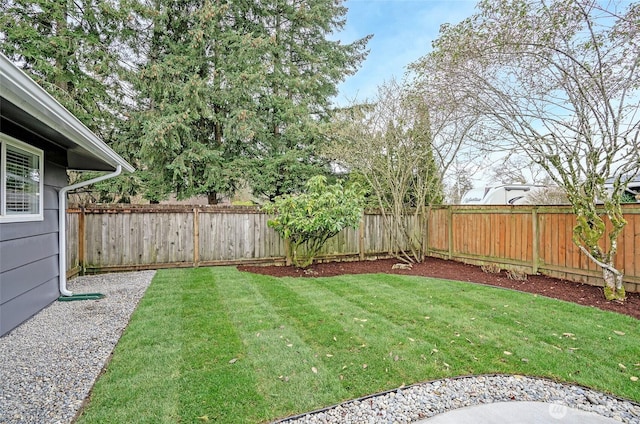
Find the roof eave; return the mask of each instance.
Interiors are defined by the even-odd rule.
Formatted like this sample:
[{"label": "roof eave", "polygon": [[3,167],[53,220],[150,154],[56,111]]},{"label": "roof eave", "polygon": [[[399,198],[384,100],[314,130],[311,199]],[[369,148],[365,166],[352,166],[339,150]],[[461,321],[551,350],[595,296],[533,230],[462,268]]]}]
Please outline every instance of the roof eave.
[{"label": "roof eave", "polygon": [[[115,170],[119,164],[125,172],[134,172],[135,168],[110,148],[72,114],[20,69],[15,66],[7,57],[0,53],[0,77],[2,89],[1,94],[6,99],[22,109],[27,113],[44,124],[54,129],[80,148],[89,157],[93,157],[108,164]],[[93,170],[89,166],[87,170]]]}]

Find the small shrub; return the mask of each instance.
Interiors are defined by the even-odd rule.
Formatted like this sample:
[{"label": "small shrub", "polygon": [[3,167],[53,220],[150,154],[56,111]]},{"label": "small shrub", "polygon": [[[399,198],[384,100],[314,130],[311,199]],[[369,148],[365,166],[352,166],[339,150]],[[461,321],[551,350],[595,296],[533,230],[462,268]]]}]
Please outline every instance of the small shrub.
[{"label": "small shrub", "polygon": [[486,273],[497,274],[501,272],[501,267],[495,264],[486,264],[481,266],[481,270]]},{"label": "small shrub", "polygon": [[528,276],[525,272],[514,270],[507,270],[507,277],[512,280],[521,281],[526,281]]},{"label": "small shrub", "polygon": [[325,176],[317,176],[310,179],[306,184],[304,193],[293,195],[288,195],[278,198],[272,203],[266,205],[262,208],[268,213],[275,214],[274,218],[268,221],[268,225],[276,231],[284,239],[289,241],[289,254],[294,265],[301,268],[305,268],[310,265],[326,241],[348,227],[357,228],[363,213],[364,197],[359,186],[354,185],[345,189],[340,182],[328,186]]}]

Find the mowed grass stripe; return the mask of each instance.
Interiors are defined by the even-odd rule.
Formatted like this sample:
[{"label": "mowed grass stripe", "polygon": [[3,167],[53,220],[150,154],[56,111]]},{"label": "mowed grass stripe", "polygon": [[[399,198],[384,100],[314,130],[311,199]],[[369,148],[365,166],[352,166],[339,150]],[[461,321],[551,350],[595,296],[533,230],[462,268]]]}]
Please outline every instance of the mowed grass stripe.
[{"label": "mowed grass stripe", "polygon": [[78,422],[83,423],[177,423],[180,419],[179,405],[181,356],[183,345],[180,335],[182,323],[180,319],[182,308],[182,301],[172,301],[176,292],[172,286],[175,279],[170,273],[157,274],[141,300],[127,328],[117,344],[107,370],[100,378],[92,390],[91,401]]},{"label": "mowed grass stripe", "polygon": [[[377,306],[376,299],[383,304],[397,306],[397,312],[389,311],[401,323],[411,324],[420,320],[413,318],[424,312],[423,303],[429,306],[426,327],[442,336],[450,336],[449,344],[436,347],[439,354],[448,354],[443,360],[451,366],[465,360],[468,373],[513,372],[557,378],[569,382],[575,381],[578,374],[589,385],[607,391],[607,386],[602,382],[610,380],[617,391],[629,383],[619,372],[622,368],[615,362],[616,352],[626,352],[622,357],[639,357],[640,348],[633,337],[616,337],[616,331],[628,334],[638,333],[637,319],[541,296],[461,282],[389,275],[372,275],[353,285],[341,285],[338,278],[319,281],[340,296],[344,297],[365,308],[369,305],[379,311],[385,311]],[[610,358],[605,367],[596,371],[590,370],[595,361],[603,362],[603,358]],[[552,371],[564,368],[562,374]],[[460,374],[462,370],[454,369],[454,374]],[[616,325],[603,325],[604,321]],[[452,310],[456,319],[451,319]]]},{"label": "mowed grass stripe", "polygon": [[[411,277],[381,275],[367,275],[364,281],[350,282],[348,276],[319,280],[318,283],[335,292],[337,296],[346,299],[363,308],[379,314],[402,329],[403,339],[393,347],[393,361],[397,358],[400,362],[397,366],[404,367],[415,379],[416,371],[421,372],[422,379],[474,373],[480,368],[486,372],[502,372],[510,365],[503,363],[504,349],[497,348],[488,350],[482,348],[481,343],[470,341],[476,331],[473,324],[477,310],[475,306],[467,308],[463,303],[458,307],[454,304],[438,303],[438,294],[450,283],[437,280],[418,279],[428,290],[423,293],[415,289],[417,285],[408,284],[411,290],[401,290],[388,284],[394,281],[411,282]],[[451,320],[452,310],[461,319]],[[465,308],[474,313],[466,314],[460,310]],[[437,294],[435,303],[433,294]]]},{"label": "mowed grass stripe", "polygon": [[[281,308],[273,304],[273,299],[263,296],[263,286],[277,286],[277,280],[262,276],[257,276],[232,270],[233,278],[218,279],[217,288],[222,298],[222,302],[242,338],[247,354],[236,364],[245,364],[253,370],[260,393],[273,408],[279,416],[291,415],[302,410],[310,409],[333,402],[337,399],[346,398],[349,394],[342,389],[339,380],[331,377],[317,351],[302,335],[305,331],[297,320],[291,320],[289,316],[280,313]],[[265,420],[269,416],[255,417]]]},{"label": "mowed grass stripe", "polygon": [[[616,327],[637,333],[637,321],[632,318],[526,293],[459,282],[390,275],[356,277],[359,281],[349,284],[350,276],[315,280],[339,296],[349,300],[360,307],[375,310],[394,322],[407,328],[418,326],[415,331],[429,341],[429,334],[436,334],[440,341],[434,348],[433,357],[441,356],[453,374],[502,372],[523,373],[557,378],[568,382],[575,381],[576,376],[604,358],[631,357],[640,350],[632,338],[626,338],[613,346],[611,338],[615,333],[601,324],[604,317],[618,316],[621,321]],[[614,378],[617,382],[616,387],[628,386],[628,382],[619,376],[614,363],[610,363],[608,380]],[[595,373],[586,381],[606,391],[602,374]],[[425,312],[424,305],[428,306],[428,319],[422,322],[418,317]],[[573,319],[584,314],[586,308],[590,311],[585,318]],[[599,343],[594,343],[591,333],[595,334]],[[553,373],[554,369],[566,369],[561,373]],[[456,319],[450,319],[453,311]],[[448,336],[449,342],[442,343]],[[380,305],[391,306],[383,309]]]},{"label": "mowed grass stripe", "polygon": [[[333,372],[342,377],[344,388],[361,395],[397,387],[415,380],[416,376],[427,378],[452,375],[443,353],[431,353],[440,338],[428,329],[412,331],[385,318],[386,313],[381,313],[385,305],[367,310],[352,302],[345,296],[333,293],[323,286],[323,279],[291,279],[285,278],[261,286],[267,295],[272,297],[274,303],[279,303],[282,312],[300,321],[306,332],[305,339],[314,344],[319,351],[331,355],[326,360]],[[453,355],[462,363],[471,358],[466,350],[455,347],[448,350],[448,355]],[[351,285],[355,280],[336,278],[327,279],[337,285],[342,284]],[[448,361],[453,362],[453,357]]]},{"label": "mowed grass stripe", "polygon": [[[173,286],[180,288],[179,299],[182,305],[181,314],[178,320],[182,323],[181,334],[174,335],[183,339],[183,348],[181,354],[180,415],[187,422],[209,421],[218,422],[238,422],[253,423],[257,421],[255,414],[261,414],[267,407],[267,402],[258,390],[259,380],[256,376],[254,367],[241,359],[248,355],[241,332],[236,323],[233,311],[229,310],[224,301],[227,282],[236,278],[237,271],[233,268],[219,268],[214,273],[210,267],[180,271],[166,271],[159,274],[171,273],[173,280]],[[236,362],[230,363],[236,357]]]}]

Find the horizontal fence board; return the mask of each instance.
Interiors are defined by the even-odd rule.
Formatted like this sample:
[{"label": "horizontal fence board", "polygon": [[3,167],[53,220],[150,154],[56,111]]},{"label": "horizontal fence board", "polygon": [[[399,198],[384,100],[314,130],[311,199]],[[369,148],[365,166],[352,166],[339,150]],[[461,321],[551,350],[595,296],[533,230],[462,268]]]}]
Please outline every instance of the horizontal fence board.
[{"label": "horizontal fence board", "polygon": [[[287,252],[284,242],[268,224],[270,216],[253,207],[126,205],[92,205],[85,208],[69,208],[67,216],[67,273],[73,275],[81,269],[92,272],[248,263],[284,263]],[[499,206],[436,206],[431,209],[425,223],[420,217],[408,214],[403,218],[410,228],[409,234],[398,234],[404,249],[409,251],[413,240],[426,240],[429,255],[477,264],[497,264],[504,268],[520,269],[530,273],[540,272],[552,276],[591,284],[602,285],[601,270],[572,243],[575,217],[569,207]],[[359,227],[345,229],[327,242],[320,252],[318,261],[351,260],[362,258],[389,257],[393,240],[381,214],[372,211],[364,214]],[[623,207],[627,224],[619,238],[616,266],[624,271],[627,290],[640,291],[640,261],[636,260],[636,249],[640,249],[640,207],[632,205]]]}]

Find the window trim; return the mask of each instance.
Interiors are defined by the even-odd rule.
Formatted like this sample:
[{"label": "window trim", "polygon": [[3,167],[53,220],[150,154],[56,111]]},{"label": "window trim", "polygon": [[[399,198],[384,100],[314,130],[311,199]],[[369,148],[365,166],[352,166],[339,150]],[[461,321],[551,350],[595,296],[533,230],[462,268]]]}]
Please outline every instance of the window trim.
[{"label": "window trim", "polygon": [[[44,152],[41,150],[0,132],[0,223],[44,221],[44,217],[43,213],[44,205]],[[34,214],[6,214],[6,197],[7,193],[6,188],[6,151],[8,144],[12,147],[33,155],[38,158],[38,162],[40,178],[38,189],[38,213]]]}]

